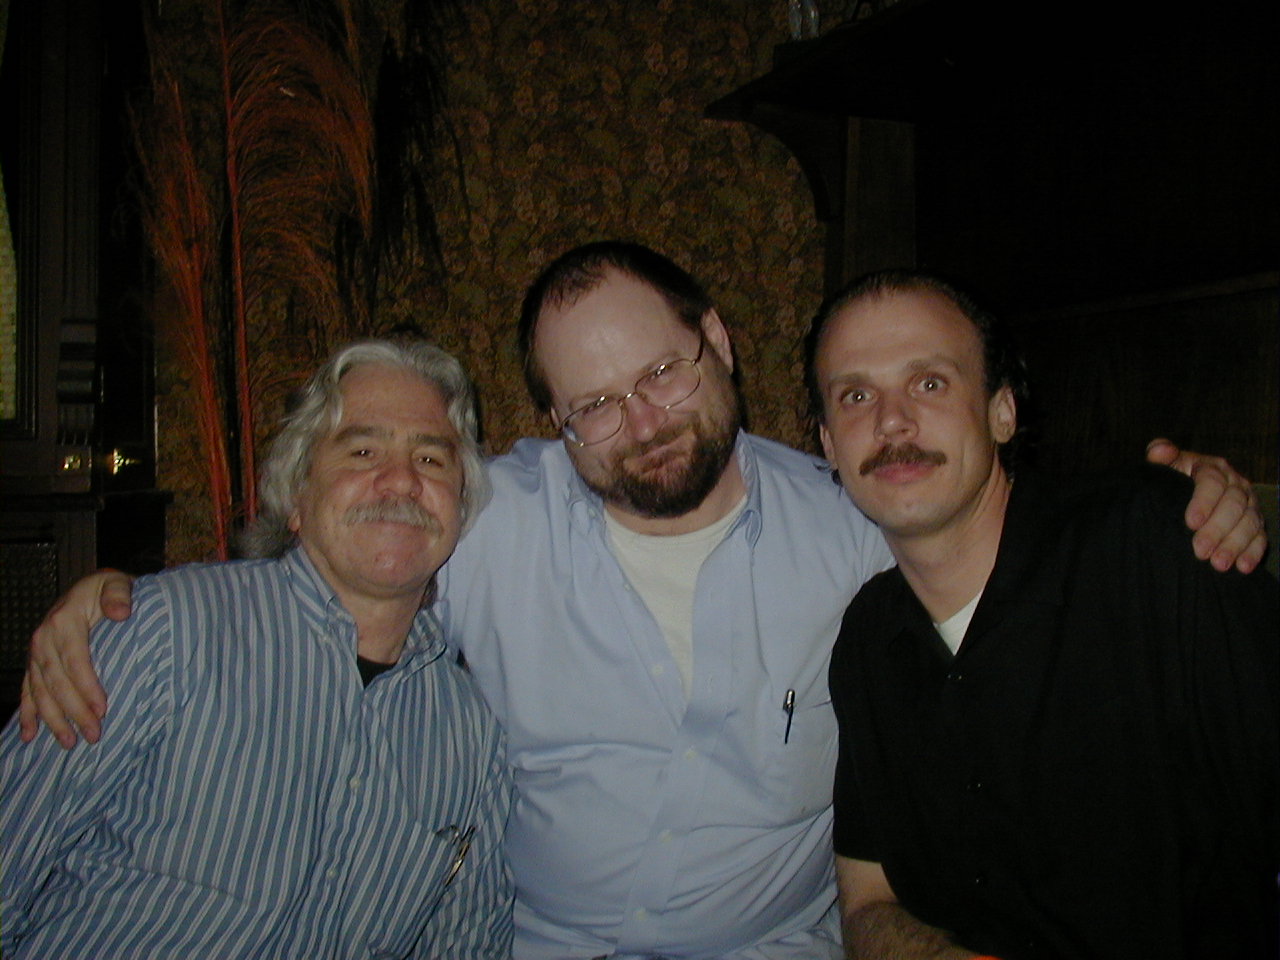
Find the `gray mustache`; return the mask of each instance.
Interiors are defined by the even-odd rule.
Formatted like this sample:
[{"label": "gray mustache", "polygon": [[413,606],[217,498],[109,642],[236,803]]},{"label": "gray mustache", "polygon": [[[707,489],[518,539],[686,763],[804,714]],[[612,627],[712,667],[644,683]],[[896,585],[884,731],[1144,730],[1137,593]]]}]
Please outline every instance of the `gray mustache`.
[{"label": "gray mustache", "polygon": [[418,503],[410,500],[385,500],[356,505],[349,509],[344,517],[344,524],[353,525],[366,522],[394,522],[425,529],[432,533],[438,533],[442,530],[437,519]]}]

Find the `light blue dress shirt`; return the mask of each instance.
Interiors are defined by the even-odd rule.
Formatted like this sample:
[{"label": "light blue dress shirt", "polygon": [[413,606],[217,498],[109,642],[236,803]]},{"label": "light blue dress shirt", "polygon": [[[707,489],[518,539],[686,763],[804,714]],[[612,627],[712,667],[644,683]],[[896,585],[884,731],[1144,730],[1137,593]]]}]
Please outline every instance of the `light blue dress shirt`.
[{"label": "light blue dress shirt", "polygon": [[[694,606],[692,690],[686,704],[679,670],[655,621],[609,550],[600,499],[586,490],[559,442],[525,441],[491,464],[494,497],[443,572],[441,614],[448,634],[460,644],[486,699],[505,727],[517,793],[506,841],[516,883],[516,956],[522,960],[632,956],[710,957],[770,960],[840,956],[830,832],[837,729],[826,686],[830,652],[846,606],[862,582],[892,563],[879,531],[851,505],[822,463],[777,444],[743,433],[735,449],[749,495],[742,514],[700,569]],[[796,694],[788,736],[787,691]]]},{"label": "light blue dress shirt", "polygon": [[363,688],[357,669],[355,625],[300,549],[279,560],[187,567],[137,581],[132,619],[95,630],[91,649],[111,702],[100,745],[65,752],[47,735],[24,747],[12,722],[0,739],[4,957],[195,958],[509,957],[511,882],[499,848],[511,790],[498,727],[424,611],[418,615],[400,663]]}]

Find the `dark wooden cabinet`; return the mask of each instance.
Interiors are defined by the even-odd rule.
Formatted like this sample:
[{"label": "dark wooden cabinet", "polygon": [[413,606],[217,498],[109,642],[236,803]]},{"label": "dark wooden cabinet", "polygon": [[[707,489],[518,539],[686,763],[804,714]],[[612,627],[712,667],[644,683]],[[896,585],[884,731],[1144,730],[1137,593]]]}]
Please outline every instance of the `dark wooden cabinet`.
[{"label": "dark wooden cabinet", "polygon": [[138,282],[143,262],[134,219],[129,217],[126,96],[146,64],[136,5],[83,0],[7,4],[8,20],[0,79],[0,156],[15,257],[16,323],[0,348],[16,360],[5,379],[6,406],[0,418],[0,710],[7,714],[13,705],[30,630],[53,600],[77,577],[107,563],[141,573],[163,565],[165,495],[155,490],[152,339],[139,305]]},{"label": "dark wooden cabinet", "polygon": [[1276,53],[1280,6],[1270,0],[1226,0],[1218,4],[1046,5],[1007,0],[970,4],[946,0],[902,0],[882,13],[776,50],[774,70],[710,105],[708,116],[751,122],[779,137],[797,157],[812,186],[818,218],[827,227],[827,293],[863,271],[911,263],[952,276],[1018,322],[1045,410],[1043,457],[1050,465],[1097,467],[1138,458],[1146,438],[1166,433],[1186,446],[1225,454],[1251,477],[1277,482],[1280,268],[1280,57]]}]

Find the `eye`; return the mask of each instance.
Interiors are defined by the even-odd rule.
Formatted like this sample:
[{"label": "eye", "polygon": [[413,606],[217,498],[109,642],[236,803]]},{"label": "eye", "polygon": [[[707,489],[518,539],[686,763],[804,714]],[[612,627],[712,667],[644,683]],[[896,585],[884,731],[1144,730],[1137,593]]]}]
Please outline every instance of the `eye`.
[{"label": "eye", "polygon": [[373,451],[367,447],[358,447],[352,449],[349,455],[354,458],[368,458],[372,456]]},{"label": "eye", "polygon": [[587,404],[571,412],[565,419],[578,418],[583,419],[588,418],[598,413],[616,402],[618,398],[611,396],[602,396]]},{"label": "eye", "polygon": [[454,462],[453,452],[445,448],[420,449],[415,455],[415,461],[421,467],[432,470],[445,470],[451,468]]},{"label": "eye", "polygon": [[871,398],[870,391],[864,388],[858,387],[854,387],[846,390],[839,394],[837,398],[838,402],[843,405],[856,405],[864,403]]},{"label": "eye", "polygon": [[945,379],[936,375],[928,375],[919,380],[919,388],[921,392],[928,393],[938,392],[946,388],[947,383]]},{"label": "eye", "polygon": [[670,376],[672,372],[670,364],[664,364],[659,366],[646,375],[644,381],[650,383],[658,382]]}]

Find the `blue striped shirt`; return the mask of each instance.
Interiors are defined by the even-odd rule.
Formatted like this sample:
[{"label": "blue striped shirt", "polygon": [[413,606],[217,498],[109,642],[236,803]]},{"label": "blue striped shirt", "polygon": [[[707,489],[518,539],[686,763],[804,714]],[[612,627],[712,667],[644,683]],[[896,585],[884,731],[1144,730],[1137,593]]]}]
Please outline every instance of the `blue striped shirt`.
[{"label": "blue striped shirt", "polygon": [[506,957],[511,947],[511,883],[500,848],[511,786],[497,725],[441,640],[428,611],[419,613],[399,663],[364,688],[356,667],[356,626],[300,549],[279,560],[187,567],[138,580],[133,618],[96,629],[91,647],[111,703],[98,747],[65,752],[47,735],[24,747],[12,722],[0,739],[4,797],[0,826],[4,866],[1,947],[5,957],[261,957]]}]

